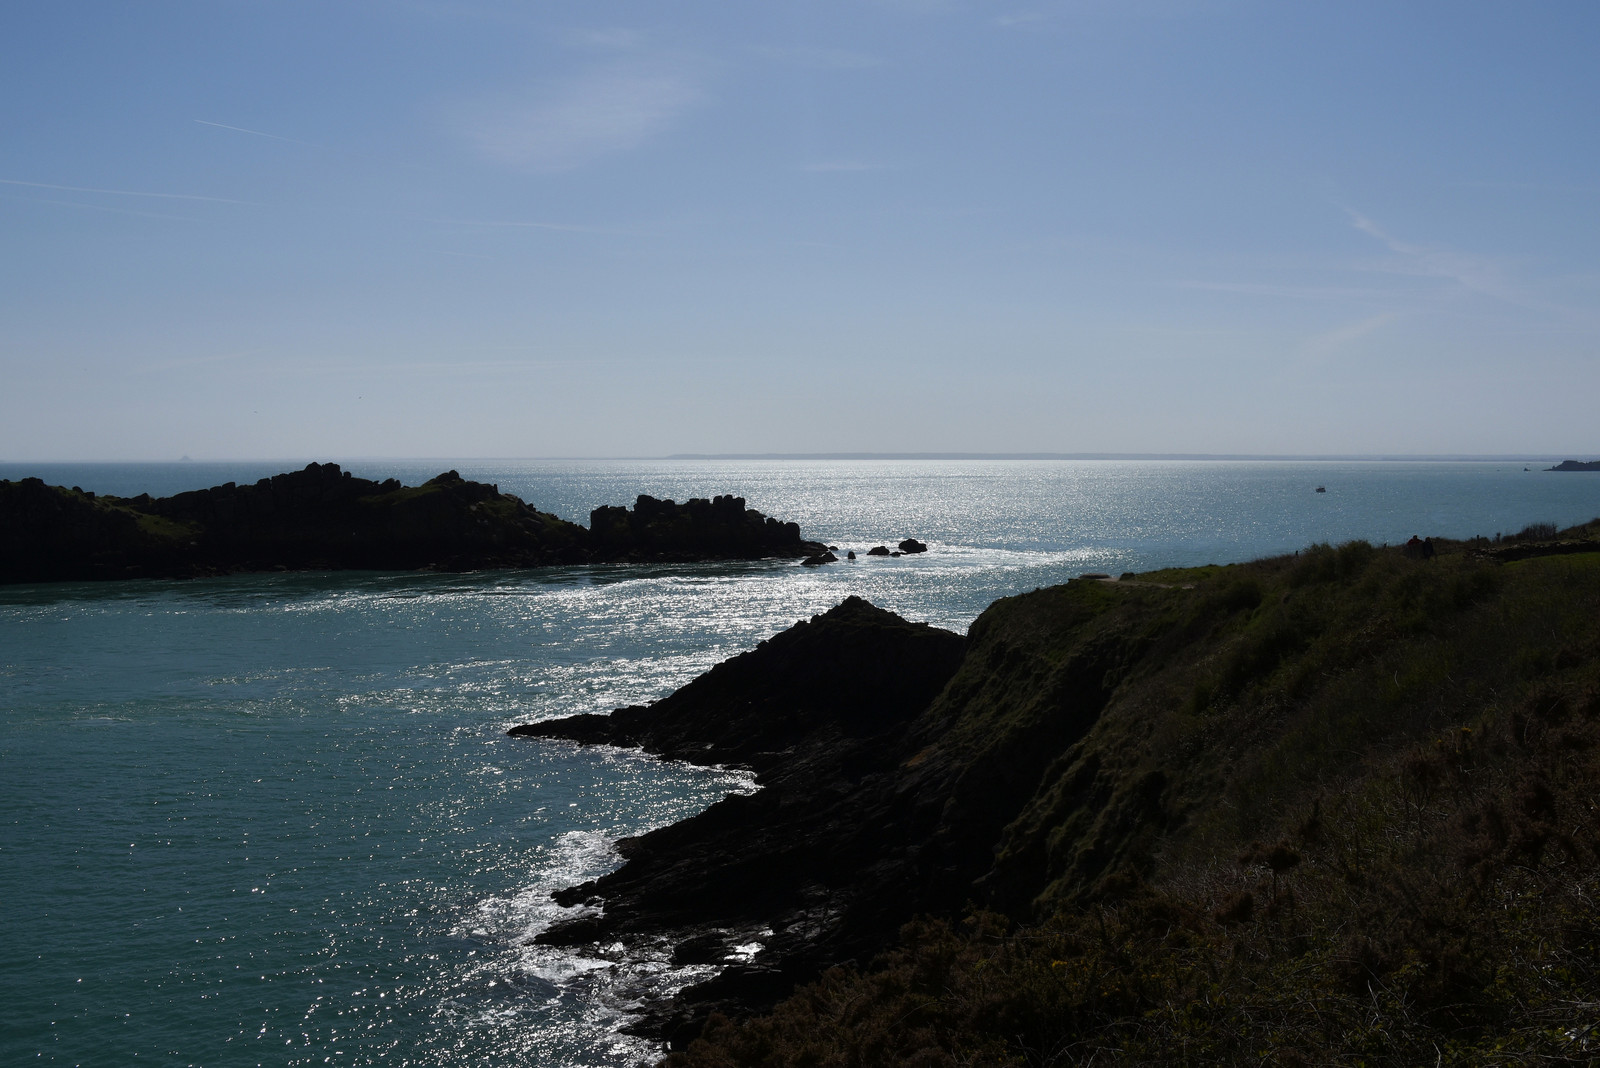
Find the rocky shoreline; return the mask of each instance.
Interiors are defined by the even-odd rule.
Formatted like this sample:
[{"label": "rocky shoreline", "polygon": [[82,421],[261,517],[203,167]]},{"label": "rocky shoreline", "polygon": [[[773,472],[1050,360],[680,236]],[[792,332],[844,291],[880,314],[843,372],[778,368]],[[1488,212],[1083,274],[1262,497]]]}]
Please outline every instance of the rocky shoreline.
[{"label": "rocky shoreline", "polygon": [[758,793],[728,797],[695,817],[618,844],[628,863],[605,878],[557,893],[561,905],[604,905],[603,911],[555,927],[538,937],[545,944],[572,945],[666,935],[677,941],[680,960],[720,961],[751,927],[769,930],[761,955],[648,1011],[633,1029],[680,1042],[692,1037],[712,1010],[743,1012],[764,1006],[831,963],[870,956],[915,910],[947,905],[949,895],[929,885],[919,894],[907,872],[930,859],[911,845],[927,836],[939,813],[916,799],[939,791],[905,791],[896,771],[921,746],[911,727],[956,671],[966,645],[960,635],[909,622],[853,596],[828,613],[803,622],[720,665],[656,704],[514,727],[511,735],[641,748],[657,756],[705,765],[739,765],[755,771]]},{"label": "rocky shoreline", "polygon": [[[654,705],[517,726],[511,735],[641,748],[668,759],[751,768],[760,791],[727,798],[695,817],[618,844],[627,863],[609,876],[557,893],[559,904],[596,906],[599,910],[539,935],[546,944],[567,945],[668,936],[686,953],[718,961],[754,927],[769,930],[761,953],[647,1011],[629,1030],[664,1039],[675,1049],[694,1039],[712,1013],[739,1015],[761,1010],[831,965],[869,962],[916,915],[957,913],[975,894],[974,883],[994,863],[993,845],[1029,794],[1047,762],[1088,729],[1107,695],[1116,660],[1092,654],[1055,669],[1019,649],[1007,648],[1008,686],[1026,686],[999,704],[981,664],[994,652],[981,619],[970,638],[914,623],[853,597],[725,662]],[[1003,730],[973,736],[952,724],[989,715],[1008,716],[1017,698],[1029,707]],[[1047,715],[1039,702],[1072,702],[1066,715]],[[1059,601],[1060,589],[1032,596]]]},{"label": "rocky shoreline", "polygon": [[[1192,999],[1183,947],[1205,944],[1208,973],[1241,975],[1213,992],[1223,1006],[1276,988],[1250,969],[1283,966],[1291,976],[1333,974],[1354,993],[1310,991],[1353,1019],[1368,1011],[1372,984],[1413,984],[1412,998],[1438,1006],[1418,1049],[1460,1035],[1492,1045],[1527,1016],[1495,1016],[1504,949],[1443,940],[1437,930],[1479,930],[1502,905],[1479,890],[1485,871],[1526,871],[1528,850],[1560,836],[1565,877],[1600,888],[1600,843],[1588,802],[1598,770],[1565,755],[1600,751],[1600,579],[1600,521],[1550,535],[1505,560],[1441,538],[1435,560],[1356,542],[1248,564],[1154,573],[1134,582],[1078,581],[997,601],[961,636],[904,620],[856,597],[770,638],[652,705],[517,726],[510,734],[554,742],[618,745],[693,763],[750,767],[761,790],[724,799],[694,818],[618,843],[625,864],[603,878],[557,892],[558,903],[590,908],[538,936],[556,946],[669,939],[679,962],[726,963],[720,975],[645,1009],[628,1030],[667,1041],[674,1065],[886,1063],[890,1047],[937,1064],[960,1063],[976,1034],[1032,1064],[1030,1051],[1100,1033],[1164,1050],[1173,1040],[1162,1007]],[[1428,810],[1443,853],[1400,849],[1380,879],[1350,865],[1375,839],[1408,844],[1417,820],[1387,830],[1386,798],[1457,773],[1509,793],[1458,798],[1484,811]],[[977,1008],[974,990],[1013,1006],[1076,997],[1074,1010],[1041,1009],[1014,1033]],[[1561,912],[1523,914],[1515,938],[1553,947]],[[1458,886],[1417,919],[1413,899],[1383,896],[1391,883],[1421,891],[1441,879]],[[1105,942],[1109,923],[1155,932],[1136,955]],[[1534,720],[1562,726],[1547,753],[1529,741]],[[987,959],[1023,960],[1010,977],[983,978]],[[1206,1042],[1242,1042],[1227,1011]],[[1274,1003],[1260,1008],[1273,1027],[1300,1026]],[[1010,924],[1035,925],[1021,941],[993,935]],[[935,1013],[960,1022],[931,1032],[917,1022]],[[1302,1038],[1341,1050],[1346,1031]],[[949,926],[975,909],[972,941]],[[1589,996],[1589,973],[1578,969],[1569,994]],[[1072,984],[1100,974],[1110,994]],[[1527,814],[1521,830],[1506,823],[1507,805]],[[1352,838],[1324,814],[1347,811]],[[936,975],[926,990],[901,976]],[[1438,990],[1416,978],[1448,973]],[[757,937],[760,953],[734,952]]]},{"label": "rocky shoreline", "polygon": [[315,464],[248,485],[229,484],[162,498],[117,498],[47,484],[36,478],[0,482],[0,583],[190,577],[241,572],[356,569],[456,571],[580,564],[805,558],[827,550],[824,545],[802,539],[798,525],[763,515],[734,495],[678,502],[639,495],[633,508],[606,506],[593,510],[589,529],[540,511],[495,486],[467,480],[450,470],[417,487],[357,478],[333,464]]}]

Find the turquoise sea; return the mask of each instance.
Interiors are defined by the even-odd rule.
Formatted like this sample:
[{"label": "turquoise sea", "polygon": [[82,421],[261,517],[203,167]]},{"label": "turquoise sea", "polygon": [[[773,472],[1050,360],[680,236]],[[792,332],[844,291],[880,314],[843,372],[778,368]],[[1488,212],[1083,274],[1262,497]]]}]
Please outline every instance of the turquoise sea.
[{"label": "turquoise sea", "polygon": [[[0,1064],[317,1065],[637,1065],[657,1051],[613,1030],[630,1005],[710,973],[668,966],[668,945],[613,945],[578,954],[535,947],[530,940],[559,914],[548,891],[608,870],[616,838],[681,818],[750,783],[740,772],[662,764],[634,753],[504,737],[514,723],[653,700],[768,635],[856,593],[909,618],[961,630],[994,598],[1092,572],[1237,561],[1326,541],[1511,533],[1534,521],[1567,525],[1600,516],[1600,475],[1548,473],[1521,463],[1226,461],[469,461],[347,462],[359,476],[419,482],[450,467],[580,523],[597,504],[629,503],[639,492],[677,499],[731,492],[828,543],[858,550],[914,535],[931,546],[927,555],[802,568],[793,563],[574,568],[460,575],[347,573],[245,576],[193,581],[0,586]],[[30,475],[103,493],[159,495],[277,473],[283,463],[0,466],[0,479]]]}]

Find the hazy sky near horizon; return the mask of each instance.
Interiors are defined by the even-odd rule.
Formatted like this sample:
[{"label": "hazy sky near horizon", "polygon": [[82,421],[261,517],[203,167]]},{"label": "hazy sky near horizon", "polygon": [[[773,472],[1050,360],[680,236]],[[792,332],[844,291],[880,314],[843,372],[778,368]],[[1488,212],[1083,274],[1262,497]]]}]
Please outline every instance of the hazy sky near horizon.
[{"label": "hazy sky near horizon", "polygon": [[1600,3],[1276,3],[1223,0],[859,0],[849,3],[499,3],[488,0],[172,0],[157,4],[17,0],[0,16],[0,460],[664,455],[683,452],[959,451],[1600,454],[1600,66]]}]

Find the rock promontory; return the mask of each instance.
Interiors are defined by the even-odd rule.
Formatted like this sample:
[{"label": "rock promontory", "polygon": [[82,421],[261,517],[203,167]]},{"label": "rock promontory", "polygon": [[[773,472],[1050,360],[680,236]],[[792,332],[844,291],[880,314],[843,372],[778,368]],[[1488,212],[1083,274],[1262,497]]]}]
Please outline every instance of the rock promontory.
[{"label": "rock promontory", "polygon": [[619,843],[623,867],[556,896],[585,910],[539,936],[555,945],[669,940],[680,962],[726,962],[719,976],[646,1008],[635,1028],[672,1042],[671,1068],[723,1068],[735,1064],[1042,1064],[1107,1053],[1107,1063],[1260,1063],[1262,1050],[1294,1051],[1274,1063],[1427,1063],[1448,1048],[1455,1064],[1592,1062],[1600,1021],[1594,906],[1600,885],[1600,521],[1563,531],[1530,528],[1526,542],[1552,551],[1503,559],[1443,538],[1429,560],[1358,541],[1240,565],[1151,572],[1126,581],[1077,581],[996,601],[962,637],[910,623],[855,598],[776,635],[652,705],[529,725],[514,734],[643,748],[674,759],[753,768],[760,791],[727,798],[694,818]]},{"label": "rock promontory", "polygon": [[513,727],[511,734],[641,748],[671,760],[744,766],[756,771],[759,793],[727,797],[696,817],[621,843],[629,863],[609,876],[558,893],[561,904],[604,903],[604,912],[560,925],[539,937],[549,944],[576,944],[668,934],[683,943],[701,943],[745,926],[772,929],[761,964],[735,968],[652,1017],[645,1027],[669,1034],[696,1028],[712,1008],[749,1007],[770,1000],[829,963],[876,951],[885,928],[892,930],[929,902],[905,879],[919,841],[927,835],[942,803],[899,793],[897,767],[916,751],[910,726],[956,672],[966,644],[960,635],[905,620],[853,596],[827,613],[802,622],[708,672],[656,704]]}]

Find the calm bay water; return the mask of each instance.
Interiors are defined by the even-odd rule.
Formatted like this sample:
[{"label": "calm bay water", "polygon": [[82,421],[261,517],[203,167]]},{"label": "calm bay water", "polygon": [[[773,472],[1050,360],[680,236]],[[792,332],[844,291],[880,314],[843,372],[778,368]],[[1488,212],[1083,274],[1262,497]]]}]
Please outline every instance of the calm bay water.
[{"label": "calm bay water", "polygon": [[[855,550],[913,535],[931,544],[928,555],[803,569],[791,563],[557,569],[455,576],[352,573],[0,589],[0,1063],[626,1065],[649,1058],[653,1048],[611,1030],[632,1001],[707,973],[668,967],[668,946],[613,946],[588,956],[541,949],[530,939],[559,915],[547,892],[609,869],[614,839],[685,816],[748,782],[739,773],[660,764],[634,754],[504,738],[512,723],[657,699],[718,661],[855,592],[908,617],[960,630],[993,598],[1093,572],[1234,561],[1326,541],[1508,533],[1537,520],[1567,525],[1600,515],[1600,475],[1531,473],[1512,463],[902,461],[450,462],[346,464],[360,476],[419,482],[450,466],[572,520],[642,492],[678,499],[732,492],[816,537]],[[30,474],[103,493],[157,495],[277,473],[280,464],[0,465],[0,479]]]}]

